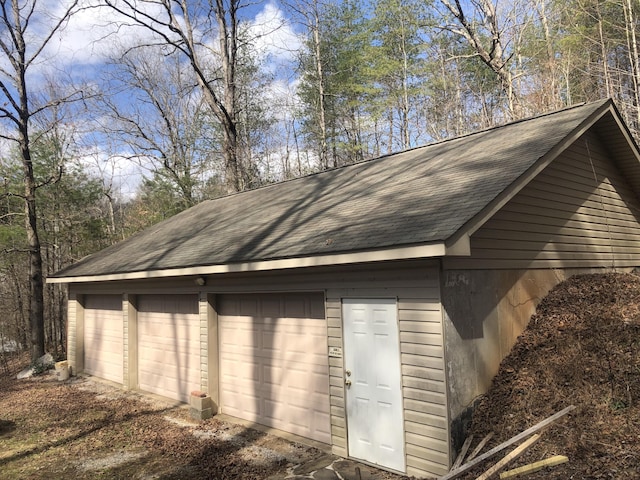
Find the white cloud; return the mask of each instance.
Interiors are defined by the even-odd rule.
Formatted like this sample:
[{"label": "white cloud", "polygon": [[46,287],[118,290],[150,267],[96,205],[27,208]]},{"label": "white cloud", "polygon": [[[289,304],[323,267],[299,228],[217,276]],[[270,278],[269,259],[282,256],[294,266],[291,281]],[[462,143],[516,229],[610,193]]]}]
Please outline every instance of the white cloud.
[{"label": "white cloud", "polygon": [[110,189],[111,193],[118,198],[124,201],[131,200],[136,194],[144,178],[148,176],[149,171],[144,165],[144,159],[137,158],[136,160],[132,160],[129,156],[121,153],[110,153],[99,148],[96,152],[88,152],[79,159],[80,163],[88,174],[94,177],[102,179],[106,188]]},{"label": "white cloud", "polygon": [[[81,4],[81,8],[72,15],[68,23],[50,44],[48,53],[54,54],[57,63],[65,65],[99,65],[109,58],[117,50],[153,40],[153,34],[146,29],[133,26],[131,20],[126,18],[111,8],[100,4],[93,0],[83,0]],[[162,8],[159,4],[145,3],[146,10],[152,18],[162,18],[163,14]],[[60,5],[57,13],[58,17],[63,14],[64,8]]]},{"label": "white cloud", "polygon": [[261,54],[265,56],[268,61],[277,63],[290,62],[295,60],[298,51],[302,44],[302,36],[295,32],[290,21],[286,18],[284,13],[278,6],[273,3],[269,2],[264,7],[249,24],[249,34],[251,38],[255,38],[254,48]]}]

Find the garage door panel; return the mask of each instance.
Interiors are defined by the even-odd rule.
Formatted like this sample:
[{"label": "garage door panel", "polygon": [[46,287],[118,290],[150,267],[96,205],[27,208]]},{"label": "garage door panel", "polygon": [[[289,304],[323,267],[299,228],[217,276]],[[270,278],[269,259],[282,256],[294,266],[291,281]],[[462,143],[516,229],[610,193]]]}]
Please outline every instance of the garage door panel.
[{"label": "garage door panel", "polygon": [[245,391],[237,391],[225,404],[225,412],[230,415],[245,419],[251,421],[256,421],[260,418],[258,414],[261,409],[260,406],[261,400],[259,397],[257,392],[253,395]]},{"label": "garage door panel", "polygon": [[199,389],[201,381],[200,374],[200,325],[197,295],[141,295],[138,299],[138,359],[139,385],[140,389],[185,402],[188,401],[190,390]]},{"label": "garage door panel", "polygon": [[86,295],[84,301],[84,371],[89,374],[122,384],[123,380],[123,331],[122,298],[118,295]]},{"label": "garage door panel", "polygon": [[226,413],[328,443],[330,439],[328,362],[327,355],[327,328],[324,316],[324,299],[322,294],[265,294],[261,295],[226,295],[220,297],[218,305],[220,333],[221,410]]}]

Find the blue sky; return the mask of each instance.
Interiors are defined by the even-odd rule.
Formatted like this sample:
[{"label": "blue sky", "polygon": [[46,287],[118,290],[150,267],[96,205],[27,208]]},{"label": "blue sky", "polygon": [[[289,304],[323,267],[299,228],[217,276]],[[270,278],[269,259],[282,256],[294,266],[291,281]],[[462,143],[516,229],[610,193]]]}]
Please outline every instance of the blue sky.
[{"label": "blue sky", "polygon": [[[73,15],[66,26],[50,42],[30,71],[29,83],[33,91],[46,78],[52,79],[64,77],[76,83],[98,83],[108,66],[109,57],[118,49],[123,49],[150,40],[148,31],[124,25],[123,20],[110,8],[82,8]],[[288,21],[285,14],[275,1],[248,2],[248,7],[241,10],[242,19],[248,23],[251,33],[256,39],[255,46],[265,60],[264,67],[275,79],[270,86],[269,97],[292,95],[296,82],[293,65],[302,40],[300,36]],[[105,141],[104,145],[97,145],[84,153],[83,163],[97,175],[110,178],[124,198],[130,197],[135,191],[145,170],[121,156]],[[38,8],[42,13],[36,17],[30,28],[33,44],[39,44],[39,39],[49,30],[49,22],[54,21],[63,13],[68,2],[61,0],[38,0]],[[99,0],[81,0],[81,6],[86,7],[97,4]],[[161,15],[161,10],[156,6],[157,13],[154,12],[152,3],[148,3],[150,14]],[[86,124],[81,128],[92,128]],[[0,60],[1,67],[4,60]]]}]

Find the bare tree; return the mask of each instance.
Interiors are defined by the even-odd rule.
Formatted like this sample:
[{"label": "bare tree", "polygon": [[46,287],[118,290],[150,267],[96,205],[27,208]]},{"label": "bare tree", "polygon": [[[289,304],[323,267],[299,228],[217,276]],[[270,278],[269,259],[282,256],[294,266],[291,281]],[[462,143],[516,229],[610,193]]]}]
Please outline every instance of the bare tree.
[{"label": "bare tree", "polygon": [[[78,96],[77,92],[39,102],[40,97],[32,80],[28,73],[37,68],[37,62],[44,58],[45,49],[55,35],[63,28],[77,6],[78,0],[70,0],[55,19],[46,10],[50,5],[34,0],[0,0],[0,90],[5,98],[0,105],[0,119],[7,128],[0,133],[0,137],[17,145],[21,161],[24,184],[24,190],[21,197],[24,201],[26,231],[27,235],[30,270],[29,275],[29,292],[30,296],[29,313],[31,332],[31,354],[34,361],[44,354],[44,306],[43,287],[44,281],[41,245],[38,233],[38,215],[36,209],[36,191],[38,187],[34,174],[32,155],[32,126],[35,118],[57,105]],[[44,25],[49,26],[44,32],[35,30]]]},{"label": "bare tree", "polygon": [[163,47],[165,51],[178,53],[187,60],[205,100],[222,128],[222,153],[225,164],[225,179],[228,191],[238,191],[243,189],[239,140],[236,72],[238,64],[239,36],[239,23],[238,12],[243,6],[240,0],[105,0],[105,4],[130,21],[132,25],[142,28],[153,36],[152,44]]},{"label": "bare tree", "polygon": [[111,84],[117,90],[125,90],[132,102],[104,99],[103,103],[108,109],[106,117],[111,120],[104,127],[108,134],[128,146],[133,157],[143,157],[144,163],[157,176],[175,186],[183,208],[191,207],[200,200],[196,191],[198,178],[209,165],[211,141],[204,142],[205,138],[214,136],[205,118],[204,104],[200,90],[194,87],[194,79],[190,71],[181,68],[180,58],[164,55],[156,49],[140,48],[129,52],[114,60],[114,78]]},{"label": "bare tree", "polygon": [[[516,118],[520,115],[520,100],[514,87],[515,76],[510,68],[513,56],[507,49],[496,6],[491,0],[471,0],[465,3],[458,0],[440,0],[442,4],[454,19],[455,23],[445,26],[444,28],[465,39],[476,56],[492,70],[499,80],[501,89],[506,97],[509,117]],[[473,14],[468,14],[470,9],[474,10]],[[477,14],[477,18],[472,17]]]}]

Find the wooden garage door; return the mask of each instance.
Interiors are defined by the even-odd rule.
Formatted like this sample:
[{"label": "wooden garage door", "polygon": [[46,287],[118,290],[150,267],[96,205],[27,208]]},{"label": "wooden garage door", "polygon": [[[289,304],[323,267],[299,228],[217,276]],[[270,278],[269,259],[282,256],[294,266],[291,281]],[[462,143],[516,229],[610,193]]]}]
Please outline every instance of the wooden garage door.
[{"label": "wooden garage door", "polygon": [[118,295],[85,295],[84,303],[84,371],[89,374],[119,383],[123,383],[123,327],[122,298]]},{"label": "wooden garage door", "polygon": [[138,329],[137,333],[138,343],[138,383],[140,389],[184,402],[188,401],[190,391],[200,389],[200,328],[198,310],[198,298],[194,295],[140,295],[138,299]]},{"label": "wooden garage door", "polygon": [[324,296],[320,294],[258,294],[252,295],[226,295],[219,297],[218,305],[220,332],[220,391],[221,409],[224,413],[330,444],[329,387],[327,344],[327,326],[324,313]]}]

